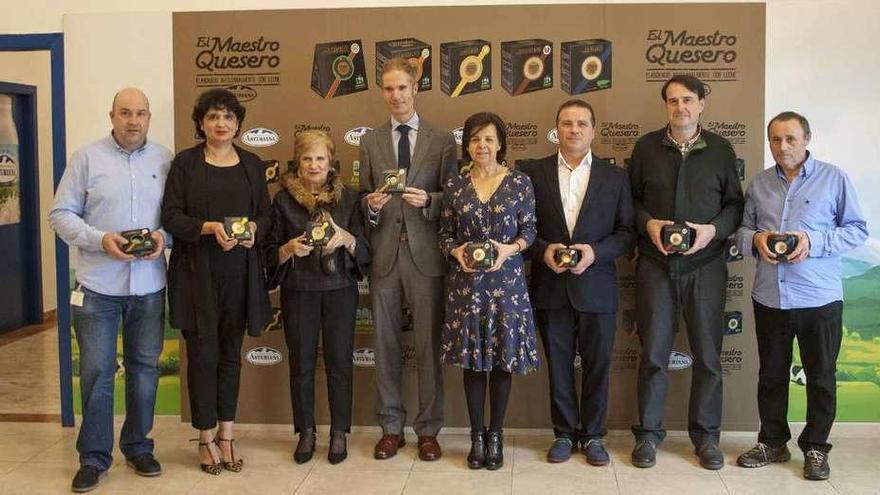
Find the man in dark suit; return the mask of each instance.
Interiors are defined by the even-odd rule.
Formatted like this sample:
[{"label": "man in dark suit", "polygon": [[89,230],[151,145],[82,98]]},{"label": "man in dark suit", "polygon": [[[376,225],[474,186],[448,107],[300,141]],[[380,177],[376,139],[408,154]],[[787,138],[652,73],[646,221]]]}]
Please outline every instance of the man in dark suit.
[{"label": "man in dark suit", "polygon": [[[415,68],[405,59],[391,59],[384,64],[382,72],[382,94],[390,113],[390,120],[363,136],[360,143],[360,184],[373,253],[370,280],[375,331],[375,356],[378,399],[377,418],[384,434],[374,448],[374,457],[381,460],[393,457],[404,444],[403,428],[407,419],[402,390],[401,303],[403,299],[412,311],[419,389],[419,410],[412,424],[418,437],[419,458],[426,461],[440,459],[441,452],[436,436],[443,423],[443,384],[439,357],[441,324],[443,320],[443,284],[447,263],[439,249],[437,222],[440,216],[443,188],[449,176],[457,170],[456,147],[452,134],[421,119],[414,109],[414,97],[417,92]],[[404,193],[391,193],[385,184],[385,170],[406,170]]]},{"label": "man in dark suit", "polygon": [[[537,237],[529,252],[532,259],[531,296],[548,363],[551,393],[551,416],[556,438],[548,453],[548,462],[563,462],[569,459],[578,442],[583,442],[583,450],[589,464],[602,466],[610,461],[604,442],[609,376],[615,328],[617,300],[616,258],[630,252],[635,241],[634,216],[629,181],[625,171],[592,154],[591,145],[594,136],[595,114],[590,104],[575,98],[563,103],[557,112],[556,123],[560,151],[542,159],[524,163],[521,168],[532,180],[536,197]],[[579,404],[575,388],[574,363],[576,351],[581,355],[583,377]],[[565,248],[574,249],[579,260],[570,267],[563,258]]]}]

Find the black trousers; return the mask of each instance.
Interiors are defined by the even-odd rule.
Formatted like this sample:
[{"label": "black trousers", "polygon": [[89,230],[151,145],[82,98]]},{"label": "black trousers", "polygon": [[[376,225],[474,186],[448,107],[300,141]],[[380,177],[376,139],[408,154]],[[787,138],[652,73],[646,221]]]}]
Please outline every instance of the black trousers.
[{"label": "black trousers", "polygon": [[217,325],[206,325],[198,331],[184,330],[188,363],[187,374],[192,426],[200,430],[214,429],[218,421],[233,421],[236,415],[241,365],[240,356],[247,320],[247,276],[225,277],[215,277],[212,283],[217,314]]},{"label": "black trousers", "polygon": [[[607,431],[605,426],[607,414],[609,377],[616,324],[615,313],[582,313],[567,305],[563,308],[536,311],[538,329],[544,346],[549,372],[551,407],[551,417],[556,437],[566,437],[574,441],[604,437]],[[581,358],[582,380],[579,402],[575,386],[574,358],[576,349]]]},{"label": "black trousers", "polygon": [[352,361],[354,330],[358,297],[357,285],[340,289],[317,291],[283,291],[282,296],[282,311],[289,358],[290,393],[295,431],[315,427],[315,373],[318,345],[320,335],[327,380],[329,405],[331,416],[331,431],[350,431],[352,416],[352,386],[353,368]]},{"label": "black trousers", "polygon": [[842,338],[842,301],[836,301],[820,307],[783,310],[765,306],[753,300],[760,365],[758,388],[758,402],[761,425],[758,440],[773,447],[782,446],[792,437],[787,420],[790,374],[794,337],[798,342],[801,360],[806,376],[807,410],[806,425],[798,439],[798,445],[804,451],[815,449],[827,452],[832,448],[827,440],[836,415],[836,361],[840,350]]},{"label": "black trousers", "polygon": [[720,360],[723,336],[727,268],[724,259],[720,257],[693,271],[674,278],[670,277],[665,267],[645,257],[640,258],[636,271],[636,314],[641,350],[638,378],[639,424],[632,427],[636,439],[649,439],[659,444],[665,437],[663,421],[668,383],[667,369],[679,317],[678,308],[682,310],[690,348],[694,358],[688,412],[688,431],[691,440],[697,447],[707,442],[719,443],[722,410],[722,370]]}]

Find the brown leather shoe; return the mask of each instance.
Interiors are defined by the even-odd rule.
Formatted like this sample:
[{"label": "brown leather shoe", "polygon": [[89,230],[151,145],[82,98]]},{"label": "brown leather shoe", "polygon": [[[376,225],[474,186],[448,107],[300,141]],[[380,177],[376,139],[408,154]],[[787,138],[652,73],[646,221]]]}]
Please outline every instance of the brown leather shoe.
[{"label": "brown leather shoe", "polygon": [[374,458],[382,460],[384,459],[388,459],[396,455],[399,448],[405,446],[405,438],[400,434],[383,434],[382,438],[377,443],[374,449]]},{"label": "brown leather shoe", "polygon": [[437,441],[436,436],[418,436],[418,446],[419,458],[424,461],[434,461],[440,459],[442,452],[439,444]]}]

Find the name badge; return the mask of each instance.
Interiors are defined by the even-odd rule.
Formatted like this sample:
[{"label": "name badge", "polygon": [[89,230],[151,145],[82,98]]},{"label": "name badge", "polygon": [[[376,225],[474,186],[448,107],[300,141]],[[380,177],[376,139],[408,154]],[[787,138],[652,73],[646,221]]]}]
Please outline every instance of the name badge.
[{"label": "name badge", "polygon": [[84,293],[78,288],[71,292],[70,301],[70,305],[77,307],[82,307],[84,302]]}]

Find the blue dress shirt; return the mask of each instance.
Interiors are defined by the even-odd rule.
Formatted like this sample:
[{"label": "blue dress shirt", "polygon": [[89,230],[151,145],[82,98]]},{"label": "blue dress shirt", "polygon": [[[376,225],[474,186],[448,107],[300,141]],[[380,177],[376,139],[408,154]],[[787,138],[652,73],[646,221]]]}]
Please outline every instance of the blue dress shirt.
[{"label": "blue dress shirt", "polygon": [[[757,257],[757,270],[752,296],[756,301],[765,306],[780,309],[814,308],[843,299],[840,255],[864,243],[868,236],[866,222],[859,206],[854,188],[846,173],[834,165],[816,160],[809,154],[797,177],[790,184],[778,165],[763,171],[753,179],[747,190],[742,224],[736,235],[737,244],[742,253]],[[765,262],[753,247],[754,234],[762,231],[792,232],[801,231],[806,233],[810,241],[809,257],[798,263],[779,263],[775,265]]]},{"label": "blue dress shirt", "polygon": [[[130,262],[117,261],[102,250],[102,239],[105,233],[144,228],[161,231],[160,214],[165,182],[172,157],[171,151],[160,145],[147,140],[144,146],[130,153],[120,147],[111,134],[82,148],[73,154],[59,184],[49,219],[50,227],[69,245],[79,249],[76,264],[76,280],[90,290],[109,296],[123,296],[151,294],[164,288],[166,281],[166,259],[163,255],[154,260],[137,259]],[[171,237],[162,232],[168,246]]]}]

